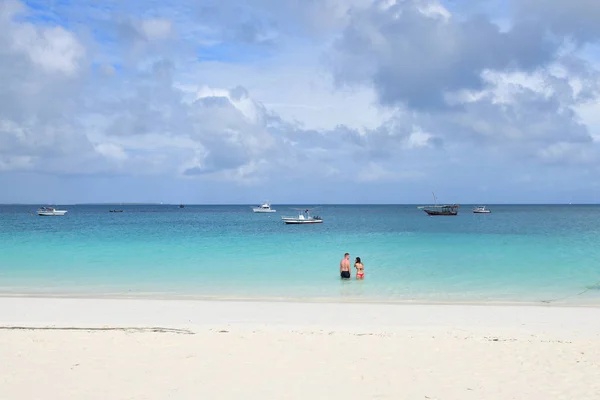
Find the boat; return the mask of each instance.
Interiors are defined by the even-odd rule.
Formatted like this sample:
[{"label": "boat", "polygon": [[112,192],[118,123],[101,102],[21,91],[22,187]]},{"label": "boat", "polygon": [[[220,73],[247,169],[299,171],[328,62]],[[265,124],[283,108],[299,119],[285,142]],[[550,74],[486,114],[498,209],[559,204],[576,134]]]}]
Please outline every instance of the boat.
[{"label": "boat", "polygon": [[180,210],[182,208],[184,208],[184,206],[185,205],[181,204],[179,206]]},{"label": "boat", "polygon": [[253,212],[256,213],[273,213],[277,211],[273,209],[272,210],[270,203],[268,202],[265,203],[259,206],[253,208]]},{"label": "boat", "polygon": [[63,216],[68,212],[65,210],[56,210],[55,208],[51,207],[42,207],[37,210],[37,215],[42,216]]},{"label": "boat", "polygon": [[459,204],[453,204],[451,205],[443,205],[425,206],[421,207],[428,215],[433,216],[456,216],[458,213]]},{"label": "boat", "polygon": [[434,206],[420,206],[416,208],[422,209],[426,213],[431,216],[455,216],[458,214],[458,210],[460,206],[459,204],[441,205],[437,205],[437,199],[434,193],[432,193],[434,198]]},{"label": "boat", "polygon": [[477,214],[484,214],[491,213],[491,210],[487,209],[486,206],[476,206],[472,211]]},{"label": "boat", "polygon": [[318,216],[314,216],[314,217],[310,215],[310,209],[295,209],[300,211],[298,217],[282,217],[282,221],[286,224],[317,224],[323,222],[322,218]]},{"label": "boat", "polygon": [[113,209],[115,210],[109,210],[109,212],[114,213],[122,213],[123,211],[124,210],[119,210]]}]

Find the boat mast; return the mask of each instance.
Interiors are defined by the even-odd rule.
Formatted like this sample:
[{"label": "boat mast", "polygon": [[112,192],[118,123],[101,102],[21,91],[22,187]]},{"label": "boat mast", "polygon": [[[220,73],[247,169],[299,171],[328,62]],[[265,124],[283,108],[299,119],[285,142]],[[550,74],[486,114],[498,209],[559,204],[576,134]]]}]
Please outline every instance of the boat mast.
[{"label": "boat mast", "polygon": [[434,200],[434,204],[437,208],[437,200],[435,195],[433,191],[432,193]]}]

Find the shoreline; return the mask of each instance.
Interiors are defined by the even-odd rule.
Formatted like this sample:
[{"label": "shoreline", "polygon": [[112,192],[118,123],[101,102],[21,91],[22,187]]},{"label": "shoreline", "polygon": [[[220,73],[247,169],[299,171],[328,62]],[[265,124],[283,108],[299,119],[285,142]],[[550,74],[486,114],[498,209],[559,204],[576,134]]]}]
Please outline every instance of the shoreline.
[{"label": "shoreline", "polygon": [[[558,330],[565,328],[567,321],[577,328],[594,327],[588,332],[600,336],[600,321],[597,317],[598,307],[575,307],[560,305],[518,305],[478,304],[420,304],[274,301],[155,299],[104,299],[90,298],[0,297],[0,326],[24,324],[56,326],[73,325],[79,327],[105,325],[124,325],[144,327],[154,325],[198,327],[226,323],[230,325],[238,323],[242,327],[249,322],[270,326],[287,325],[310,326],[332,326],[404,328],[409,324],[420,327],[463,324],[467,329],[476,326],[515,327],[540,324]],[[203,316],[202,322],[196,322],[196,316]]]},{"label": "shoreline", "polygon": [[12,298],[23,299],[77,299],[100,300],[146,300],[169,301],[218,302],[245,302],[319,304],[369,304],[396,305],[453,306],[474,306],[541,307],[596,308],[600,308],[600,300],[586,302],[582,301],[568,301],[580,295],[565,296],[555,299],[532,301],[520,301],[516,300],[510,301],[496,300],[478,301],[480,300],[462,301],[425,300],[419,299],[412,300],[400,299],[396,300],[390,299],[380,299],[369,297],[306,297],[250,296],[232,296],[181,294],[161,294],[153,292],[149,293],[65,293],[61,292],[47,293],[0,293],[0,299],[8,299]]}]

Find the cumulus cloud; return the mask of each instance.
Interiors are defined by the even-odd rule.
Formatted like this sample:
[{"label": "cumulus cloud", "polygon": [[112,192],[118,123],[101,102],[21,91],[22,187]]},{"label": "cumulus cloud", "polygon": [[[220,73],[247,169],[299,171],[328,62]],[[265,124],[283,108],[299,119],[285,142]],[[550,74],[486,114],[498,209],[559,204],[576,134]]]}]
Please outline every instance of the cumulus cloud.
[{"label": "cumulus cloud", "polygon": [[[594,60],[584,56],[582,44],[597,41],[596,27],[584,21],[579,31],[573,21],[582,13],[595,12],[593,7],[576,1],[563,19],[553,10],[542,10],[539,2],[527,0],[515,7],[511,23],[501,28],[487,16],[454,15],[436,0],[271,1],[252,0],[243,4],[227,1],[213,3],[180,1],[145,13],[130,9],[132,3],[111,2],[97,14],[78,11],[90,28],[36,18],[35,11],[14,0],[0,3],[0,150],[0,171],[41,171],[52,174],[106,174],[160,176],[166,179],[252,185],[323,180],[328,188],[339,182],[363,185],[394,182],[415,185],[422,181],[447,184],[437,171],[458,170],[472,179],[469,171],[484,164],[500,181],[509,165],[512,177],[521,166],[585,168],[598,166],[598,143],[579,110],[597,101],[600,81]],[[313,80],[300,81],[296,72],[305,56],[317,60],[324,55],[327,62],[314,72],[324,81],[335,81],[344,112],[329,115],[317,90],[328,91],[330,87],[306,90],[304,98],[290,98],[301,107],[323,110],[328,129],[307,128],[308,123],[277,114],[261,97],[281,90],[314,85]],[[377,120],[366,126],[351,122],[368,107],[378,108]],[[261,69],[273,63],[292,72],[275,76]],[[291,58],[277,59],[278,52],[294,53],[299,41],[304,52]],[[201,54],[210,46],[214,59],[203,61]],[[305,45],[316,37],[323,40],[317,44]],[[364,89],[370,96],[353,96]],[[271,52],[255,51],[269,47]]]},{"label": "cumulus cloud", "polygon": [[[334,77],[340,85],[366,85],[375,87],[383,107],[398,108],[396,124],[403,127],[410,143],[450,147],[471,144],[504,160],[536,158],[541,161],[595,162],[596,146],[587,126],[581,122],[576,112],[577,105],[598,97],[597,71],[567,46],[571,37],[587,40],[593,39],[592,26],[582,25],[583,32],[576,32],[575,14],[593,12],[596,5],[580,2],[563,19],[552,7],[542,9],[539,1],[524,1],[509,29],[502,29],[485,16],[455,17],[436,0],[377,1],[354,11],[342,35],[334,44],[329,59]],[[379,148],[389,151],[398,140],[388,135],[399,128],[374,131],[379,134]],[[406,130],[426,133],[408,134]],[[565,23],[557,26],[555,19]],[[547,35],[551,30],[556,36]]]},{"label": "cumulus cloud", "polygon": [[0,88],[0,161],[4,169],[44,169],[47,160],[53,160],[57,170],[65,171],[72,167],[76,168],[83,158],[96,156],[92,144],[78,131],[79,125],[74,116],[76,99],[83,78],[86,62],[84,45],[73,34],[60,27],[39,27],[23,19],[28,10],[19,3],[10,1],[2,4],[0,10],[0,77]]},{"label": "cumulus cloud", "polygon": [[285,37],[299,34],[320,37],[333,32],[343,26],[347,20],[349,11],[356,6],[369,4],[372,0],[292,0],[283,2],[278,0],[250,0],[242,3],[234,0],[223,0],[216,2],[202,2],[198,3],[195,14],[199,22],[208,27],[217,41],[225,40],[248,44],[269,45],[279,44]]},{"label": "cumulus cloud", "polygon": [[170,36],[172,32],[172,24],[170,20],[164,19],[154,18],[143,20],[140,23],[140,30],[148,40],[157,40],[164,39]]},{"label": "cumulus cloud", "polygon": [[[230,89],[176,85],[169,77],[170,64],[162,59],[149,68],[151,74],[141,72],[136,85],[132,86],[117,82],[110,92],[119,94],[96,104],[95,111],[104,123],[96,126],[95,149],[109,159],[120,162],[112,166],[122,172],[140,168],[151,171],[157,168],[177,176],[217,180],[230,180],[241,183],[258,182],[270,174],[269,170],[291,171],[304,161],[307,154],[319,148],[324,140],[296,148],[288,145],[295,135],[304,137],[312,132],[293,127],[265,108],[263,104],[252,98],[248,90],[239,85]],[[330,136],[323,132],[315,133],[324,138]]]},{"label": "cumulus cloud", "polygon": [[75,36],[61,27],[39,28],[32,24],[15,22],[14,19],[26,16],[27,10],[21,3],[9,0],[0,5],[0,44],[4,50],[0,53],[3,57],[22,58],[47,72],[56,72],[68,75],[74,74],[79,71],[85,56],[85,49]]},{"label": "cumulus cloud", "polygon": [[556,49],[540,32],[521,24],[507,32],[501,31],[499,27],[482,16],[462,20],[452,17],[438,2],[427,0],[399,0],[395,1],[377,1],[367,8],[355,11],[341,37],[335,44],[331,58],[335,76],[339,84],[372,84],[377,88],[381,103],[387,105],[405,104],[412,108],[424,109],[444,107],[444,93],[465,89],[480,90],[486,85],[481,73],[487,70],[530,70],[550,62]]}]

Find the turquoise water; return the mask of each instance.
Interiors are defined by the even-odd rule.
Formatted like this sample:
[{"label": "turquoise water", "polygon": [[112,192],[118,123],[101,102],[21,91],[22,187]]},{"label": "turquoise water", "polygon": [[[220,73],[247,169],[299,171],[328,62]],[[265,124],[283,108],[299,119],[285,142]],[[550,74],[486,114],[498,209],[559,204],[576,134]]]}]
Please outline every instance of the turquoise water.
[{"label": "turquoise water", "polygon": [[[490,206],[493,214],[481,215],[470,213],[471,206],[463,206],[457,217],[429,217],[414,206],[323,206],[316,212],[325,220],[321,225],[289,226],[281,222],[281,215],[295,215],[290,206],[275,206],[277,214],[253,214],[249,206],[187,206],[182,209],[172,205],[120,206],[124,213],[109,213],[110,206],[62,206],[70,212],[64,217],[40,217],[30,215],[37,206],[0,206],[0,294],[53,295],[254,298],[277,299],[281,298],[374,301],[461,302],[534,302],[562,298],[556,303],[600,304],[600,207],[591,205],[547,206]],[[365,265],[366,280],[339,280],[338,265],[345,251],[361,257]]]}]

